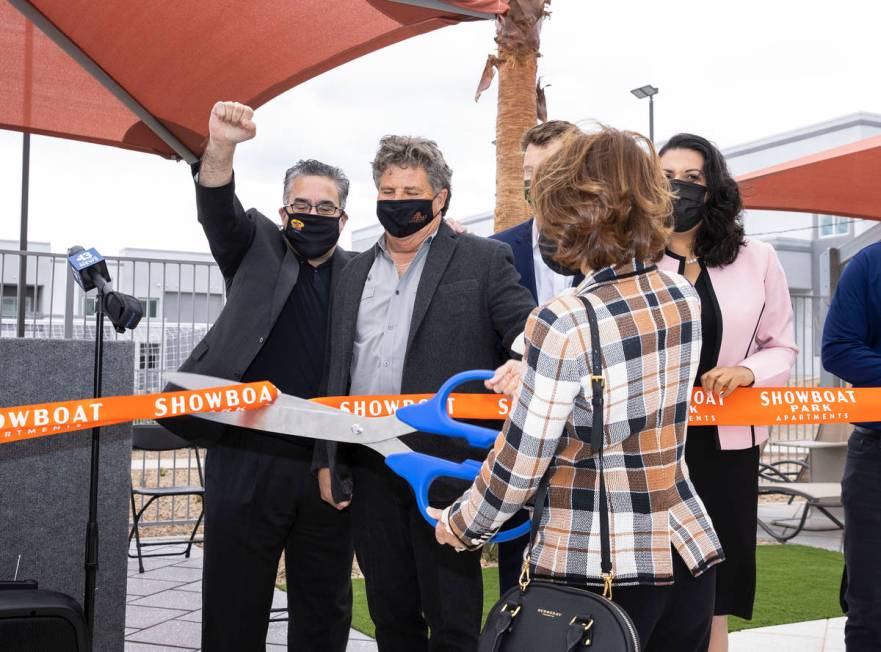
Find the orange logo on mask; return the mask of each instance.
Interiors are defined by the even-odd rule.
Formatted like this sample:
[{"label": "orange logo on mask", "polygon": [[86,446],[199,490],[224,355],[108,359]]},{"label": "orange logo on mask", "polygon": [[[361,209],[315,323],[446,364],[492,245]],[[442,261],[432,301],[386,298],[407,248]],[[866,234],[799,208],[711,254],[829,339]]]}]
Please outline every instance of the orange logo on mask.
[{"label": "orange logo on mask", "polygon": [[293,229],[297,231],[302,231],[305,225],[304,224],[301,220],[297,219],[291,219],[290,224]]}]

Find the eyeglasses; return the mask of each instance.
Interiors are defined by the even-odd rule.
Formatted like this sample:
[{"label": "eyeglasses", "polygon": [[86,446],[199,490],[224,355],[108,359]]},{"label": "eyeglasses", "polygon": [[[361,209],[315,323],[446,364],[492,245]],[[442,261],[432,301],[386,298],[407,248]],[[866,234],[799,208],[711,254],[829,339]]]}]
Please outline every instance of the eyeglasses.
[{"label": "eyeglasses", "polygon": [[290,204],[285,206],[286,211],[290,214],[296,212],[309,213],[314,207],[316,214],[327,217],[336,217],[342,215],[342,209],[331,202],[327,201],[323,201],[316,204],[312,204],[304,199],[296,199]]}]

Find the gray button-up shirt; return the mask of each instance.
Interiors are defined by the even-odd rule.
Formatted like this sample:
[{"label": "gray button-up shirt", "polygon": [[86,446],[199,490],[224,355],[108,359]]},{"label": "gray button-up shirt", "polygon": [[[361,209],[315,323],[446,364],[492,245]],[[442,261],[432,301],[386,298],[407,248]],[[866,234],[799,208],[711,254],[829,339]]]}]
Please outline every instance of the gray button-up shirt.
[{"label": "gray button-up shirt", "polygon": [[362,292],[357,321],[351,368],[350,395],[377,394],[397,394],[401,392],[403,368],[416,294],[431,243],[437,233],[428,237],[419,250],[403,276],[399,277],[394,263],[386,248],[384,235],[379,241],[376,255]]}]

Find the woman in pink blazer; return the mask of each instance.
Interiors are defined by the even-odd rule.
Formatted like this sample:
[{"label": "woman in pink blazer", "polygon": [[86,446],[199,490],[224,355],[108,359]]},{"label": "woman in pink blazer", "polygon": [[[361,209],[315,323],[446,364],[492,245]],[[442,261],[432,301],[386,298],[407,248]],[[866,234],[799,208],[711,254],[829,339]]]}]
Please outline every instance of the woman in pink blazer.
[{"label": "woman in pink blazer", "polygon": [[[719,150],[703,137],[680,133],[669,140],[660,151],[662,166],[678,197],[674,204],[675,226],[665,255],[658,267],[684,275],[696,288],[701,299],[703,343],[696,384],[725,397],[741,386],[772,386],[786,384],[799,349],[795,346],[793,315],[786,277],[774,249],[763,241],[746,239],[741,221],[742,205],[738,188]],[[716,597],[710,652],[727,651],[727,615],[751,619],[755,590],[755,560],[759,447],[768,437],[767,427],[735,427],[691,426],[688,431],[685,455],[691,478],[717,530],[727,560],[717,570]]]}]

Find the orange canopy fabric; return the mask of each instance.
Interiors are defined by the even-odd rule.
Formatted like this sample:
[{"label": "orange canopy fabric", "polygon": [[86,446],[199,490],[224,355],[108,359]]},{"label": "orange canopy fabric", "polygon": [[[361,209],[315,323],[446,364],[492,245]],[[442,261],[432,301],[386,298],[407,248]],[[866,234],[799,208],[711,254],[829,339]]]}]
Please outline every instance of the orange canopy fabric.
[{"label": "orange canopy fabric", "polygon": [[745,208],[813,213],[881,220],[881,135],[737,177]]},{"label": "orange canopy fabric", "polygon": [[[198,156],[204,145],[210,108],[217,99],[231,99],[257,107],[288,89],[331,68],[398,41],[462,21],[489,18],[508,9],[503,0],[225,0],[129,2],[95,2],[91,0],[9,0],[24,10],[36,10],[189,149]],[[106,144],[175,158],[175,152],[113,94],[12,5],[0,0],[0,128]]]}]

